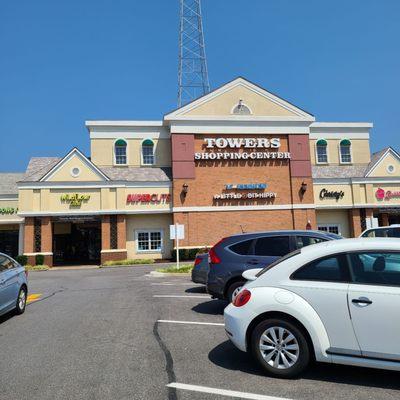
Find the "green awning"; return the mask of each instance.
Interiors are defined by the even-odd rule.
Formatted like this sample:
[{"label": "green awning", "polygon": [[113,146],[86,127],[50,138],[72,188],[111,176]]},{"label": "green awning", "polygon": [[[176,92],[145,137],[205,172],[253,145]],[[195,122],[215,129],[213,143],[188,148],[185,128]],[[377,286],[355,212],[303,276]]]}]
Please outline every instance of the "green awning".
[{"label": "green awning", "polygon": [[151,139],[147,139],[143,141],[142,145],[149,146],[153,146],[154,144],[152,140]]},{"label": "green awning", "polygon": [[316,142],[317,146],[327,146],[328,143],[327,142],[325,139],[320,139]]},{"label": "green awning", "polygon": [[116,146],[125,146],[127,145],[126,141],[122,139],[118,139],[115,143]]},{"label": "green awning", "polygon": [[350,146],[351,144],[350,140],[346,139],[343,139],[340,143],[341,146]]}]

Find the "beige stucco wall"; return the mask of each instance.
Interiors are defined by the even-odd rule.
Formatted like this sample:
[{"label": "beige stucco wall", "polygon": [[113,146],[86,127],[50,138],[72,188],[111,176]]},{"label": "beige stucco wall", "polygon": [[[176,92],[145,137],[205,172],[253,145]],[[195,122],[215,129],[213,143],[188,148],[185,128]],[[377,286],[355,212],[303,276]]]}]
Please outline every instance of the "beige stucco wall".
[{"label": "beige stucco wall", "polygon": [[[351,139],[352,164],[366,164],[370,162],[370,148],[368,139]],[[339,155],[339,145],[341,140],[346,137],[341,137],[338,139],[325,139],[328,143],[327,149],[328,157],[328,164],[340,164]],[[316,164],[316,145],[317,139],[310,139],[310,146],[311,160],[312,164]]]},{"label": "beige stucco wall", "polygon": [[293,112],[289,111],[281,106],[253,91],[248,88],[241,86],[237,86],[209,101],[185,113],[185,115],[200,116],[198,115],[211,116],[226,116],[231,115],[231,111],[238,103],[241,98],[244,104],[250,108],[252,115],[259,116],[296,116]]},{"label": "beige stucco wall", "polygon": [[347,209],[341,210],[334,210],[330,209],[328,210],[316,210],[316,215],[317,225],[322,224],[330,224],[339,225],[340,234],[345,237],[350,237],[350,229],[348,211]]},{"label": "beige stucco wall", "polygon": [[[352,206],[353,202],[353,198],[351,185],[341,185],[337,184],[331,185],[318,184],[313,186],[314,199],[316,206]],[[336,191],[338,192],[342,191],[344,194],[343,198],[337,200],[334,198],[328,198],[320,199],[320,192],[324,189],[334,192]]]},{"label": "beige stucco wall", "polygon": [[[399,160],[389,153],[386,156],[376,167],[369,176],[372,177],[389,177],[398,178],[400,174],[400,164]],[[389,165],[395,166],[394,167],[394,171],[390,174],[387,169]]]},{"label": "beige stucco wall", "polygon": [[[147,215],[131,215],[127,216],[127,221],[126,225],[127,233],[127,248],[128,258],[141,258],[148,259],[155,258],[153,259],[169,258],[171,254],[171,250],[173,249],[173,241],[169,239],[169,225],[172,224],[172,214],[149,214]],[[137,230],[152,230],[150,229],[162,230],[163,234],[163,250],[161,253],[157,252],[137,252],[136,233]]]},{"label": "beige stucco wall", "polygon": [[[103,166],[114,166],[114,144],[117,139],[91,139],[91,159],[96,165]],[[150,139],[154,142],[155,150],[155,162],[154,166],[163,167],[171,166],[171,146],[170,139]],[[144,139],[126,139],[122,135],[121,138],[127,141],[127,163],[131,166],[142,166],[141,153],[141,146]]]},{"label": "beige stucco wall", "polygon": [[16,221],[22,221],[22,218],[18,217],[17,213],[18,211],[18,200],[7,199],[5,200],[0,200],[0,224],[6,224],[8,220],[9,221],[15,222]]}]

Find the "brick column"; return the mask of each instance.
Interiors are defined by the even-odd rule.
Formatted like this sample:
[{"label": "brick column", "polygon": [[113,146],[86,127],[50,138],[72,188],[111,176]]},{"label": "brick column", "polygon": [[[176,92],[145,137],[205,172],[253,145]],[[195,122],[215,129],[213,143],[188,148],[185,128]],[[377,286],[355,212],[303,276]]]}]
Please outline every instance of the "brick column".
[{"label": "brick column", "polygon": [[41,220],[41,252],[44,253],[51,253],[51,255],[49,254],[45,254],[44,257],[45,259],[44,263],[49,266],[52,266],[53,262],[52,247],[53,243],[52,226],[51,218],[49,217],[42,217]]},{"label": "brick column", "polygon": [[[24,254],[29,254],[34,252],[34,218],[32,217],[26,217],[24,222],[25,226],[24,233]],[[34,265],[35,261],[35,257],[33,256],[28,255],[28,264],[33,265]]]},{"label": "brick column", "polygon": [[389,226],[389,221],[388,214],[386,213],[382,213],[381,216],[382,225],[380,226]]},{"label": "brick column", "polygon": [[117,221],[118,249],[123,250],[127,249],[126,248],[126,216],[124,215],[118,215],[117,217]]},{"label": "brick column", "polygon": [[110,236],[111,230],[110,215],[106,215],[102,217],[102,239],[101,262],[102,264],[108,261],[122,260],[127,258],[126,241],[126,219],[125,215],[117,215],[117,249],[111,249]]},{"label": "brick column", "polygon": [[104,215],[102,216],[101,225],[101,234],[102,250],[109,250],[110,248],[110,219],[109,215]]},{"label": "brick column", "polygon": [[350,227],[351,237],[357,237],[362,233],[361,228],[361,220],[360,209],[352,209],[350,210],[349,211]]}]

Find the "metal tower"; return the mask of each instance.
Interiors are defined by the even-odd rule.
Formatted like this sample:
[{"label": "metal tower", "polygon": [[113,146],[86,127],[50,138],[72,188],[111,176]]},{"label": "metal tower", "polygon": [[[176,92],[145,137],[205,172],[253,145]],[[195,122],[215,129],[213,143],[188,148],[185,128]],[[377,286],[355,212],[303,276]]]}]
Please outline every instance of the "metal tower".
[{"label": "metal tower", "polygon": [[205,50],[201,11],[200,0],[180,0],[180,23],[179,46],[179,63],[178,80],[179,84],[178,97],[178,108],[210,91]]}]

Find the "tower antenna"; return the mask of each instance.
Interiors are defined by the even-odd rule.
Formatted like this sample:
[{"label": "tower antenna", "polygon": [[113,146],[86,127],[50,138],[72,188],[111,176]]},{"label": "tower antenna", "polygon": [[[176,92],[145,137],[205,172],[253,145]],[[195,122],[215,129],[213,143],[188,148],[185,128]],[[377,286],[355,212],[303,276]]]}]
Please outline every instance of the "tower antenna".
[{"label": "tower antenna", "polygon": [[205,50],[200,0],[180,0],[180,22],[179,45],[179,61],[178,82],[179,86],[178,93],[178,108],[201,96],[209,92],[210,90]]}]

